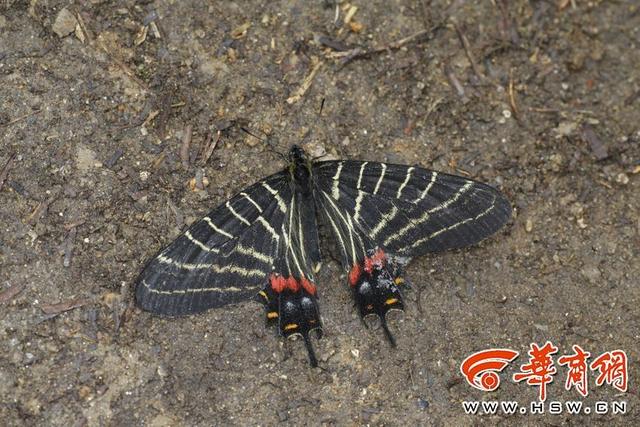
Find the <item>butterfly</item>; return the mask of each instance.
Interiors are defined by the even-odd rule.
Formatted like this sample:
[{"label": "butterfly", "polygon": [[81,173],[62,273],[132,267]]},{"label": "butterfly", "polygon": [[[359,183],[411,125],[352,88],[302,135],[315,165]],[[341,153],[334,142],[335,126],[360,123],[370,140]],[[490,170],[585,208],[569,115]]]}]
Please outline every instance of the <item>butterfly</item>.
[{"label": "butterfly", "polygon": [[318,220],[330,229],[338,248],[339,258],[359,314],[364,318],[377,317],[389,342],[396,345],[385,319],[389,310],[404,310],[403,287],[407,286],[402,270],[411,258],[428,253],[460,248],[477,243],[499,230],[511,217],[511,205],[499,191],[488,185],[466,178],[425,169],[417,166],[351,160],[313,161],[301,147],[294,145],[287,155],[287,166],[281,171],[256,182],[210,212],[150,260],[137,279],[135,296],[138,307],[154,313],[174,316],[191,314],[257,297],[265,304],[267,323],[276,326],[281,337],[302,336],[312,366],[317,366],[317,359],[309,336],[312,331],[319,340],[322,334],[316,277],[322,266],[319,241]]}]

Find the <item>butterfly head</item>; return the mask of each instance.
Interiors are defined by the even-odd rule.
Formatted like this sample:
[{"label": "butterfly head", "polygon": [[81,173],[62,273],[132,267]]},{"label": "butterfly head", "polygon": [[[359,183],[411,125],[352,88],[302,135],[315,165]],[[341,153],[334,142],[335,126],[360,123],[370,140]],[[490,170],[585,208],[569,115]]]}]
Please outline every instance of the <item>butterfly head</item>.
[{"label": "butterfly head", "polygon": [[301,336],[308,351],[311,365],[317,367],[317,360],[310,339],[309,334],[314,330],[318,340],[322,335],[322,327],[319,313],[315,285],[306,278],[287,277],[274,273],[269,277],[268,285],[260,293],[266,306],[268,323],[277,325],[280,335],[287,337]]},{"label": "butterfly head", "polygon": [[386,324],[386,314],[392,310],[403,310],[404,306],[401,292],[398,287],[400,277],[395,277],[397,270],[381,249],[374,250],[358,264],[354,265],[349,274],[349,281],[354,293],[354,298],[360,314],[363,319],[374,317],[379,318],[384,331],[391,344],[395,347],[395,341]]},{"label": "butterfly head", "polygon": [[308,161],[308,157],[306,152],[303,148],[296,144],[294,144],[291,148],[288,155],[290,163],[304,163]]},{"label": "butterfly head", "polygon": [[293,145],[289,152],[288,158],[289,162],[289,171],[292,181],[296,183],[300,191],[304,194],[309,194],[311,190],[310,184],[311,170],[311,161],[303,148],[297,145]]}]

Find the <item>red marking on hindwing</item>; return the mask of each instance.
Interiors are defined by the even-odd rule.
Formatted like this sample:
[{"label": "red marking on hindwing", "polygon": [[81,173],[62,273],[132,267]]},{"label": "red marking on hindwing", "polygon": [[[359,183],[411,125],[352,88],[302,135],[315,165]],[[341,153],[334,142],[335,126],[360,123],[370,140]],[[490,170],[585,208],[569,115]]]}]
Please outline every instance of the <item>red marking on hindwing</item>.
[{"label": "red marking on hindwing", "polygon": [[284,290],[286,286],[286,282],[284,278],[278,274],[272,273],[269,280],[270,280],[271,287],[275,293],[280,293]]},{"label": "red marking on hindwing", "polygon": [[300,279],[300,283],[303,289],[307,291],[310,294],[315,296],[317,291],[316,287],[312,282],[307,279],[303,277],[304,278]]},{"label": "red marking on hindwing", "polygon": [[286,288],[293,292],[297,292],[300,288],[300,283],[292,276],[291,276],[286,279]]},{"label": "red marking on hindwing", "polygon": [[283,292],[284,290],[288,290],[292,292],[298,292],[301,288],[310,294],[315,296],[317,292],[317,288],[312,282],[305,278],[297,279],[292,276],[286,278],[276,273],[272,273],[270,276],[269,281],[271,287],[274,292],[279,293]]},{"label": "red marking on hindwing", "polygon": [[383,250],[379,249],[378,248],[372,257],[372,259],[375,265],[379,267],[383,267],[386,263],[387,259],[387,257]]},{"label": "red marking on hindwing", "polygon": [[385,266],[387,259],[386,255],[383,250],[377,249],[374,254],[370,257],[366,257],[364,261],[364,270],[369,274],[371,274],[374,268],[380,270]]},{"label": "red marking on hindwing", "polygon": [[362,270],[360,265],[358,264],[354,264],[350,272],[348,277],[349,283],[352,287],[356,285],[362,273]]},{"label": "red marking on hindwing", "polygon": [[368,257],[364,259],[364,270],[369,274],[371,274],[373,270],[374,264],[373,259]]}]

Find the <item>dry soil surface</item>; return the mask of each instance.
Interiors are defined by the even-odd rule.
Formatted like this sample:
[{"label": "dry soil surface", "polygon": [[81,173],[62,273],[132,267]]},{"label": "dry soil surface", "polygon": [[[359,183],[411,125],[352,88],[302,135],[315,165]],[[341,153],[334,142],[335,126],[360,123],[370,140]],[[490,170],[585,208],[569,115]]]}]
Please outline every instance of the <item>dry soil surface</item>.
[{"label": "dry soil surface", "polygon": [[[640,5],[635,1],[410,1],[406,0],[294,1],[109,1],[5,0],[0,5],[0,414],[4,425],[241,425],[310,424],[314,425],[639,424],[640,216]],[[407,311],[390,322],[399,347],[390,349],[379,330],[366,330],[354,310],[343,270],[329,254],[318,279],[326,337],[315,342],[321,366],[311,370],[300,342],[286,342],[265,326],[262,306],[248,302],[180,319],[159,318],[134,307],[133,284],[145,262],[195,220],[239,190],[285,165],[267,143],[242,132],[242,126],[284,153],[292,143],[302,144],[313,156],[399,162],[469,176],[500,188],[514,204],[514,219],[494,237],[471,249],[414,259],[407,271],[415,289],[407,294]],[[538,398],[538,387],[513,382],[510,376],[526,363],[530,344],[548,341],[566,355],[578,344],[595,356],[621,348],[628,356],[628,390],[624,394],[609,384],[595,386],[596,372],[589,372],[589,397],[564,389],[566,368],[561,366],[548,391],[548,401],[627,402],[627,414],[466,415],[463,400],[512,400],[527,405]],[[509,348],[522,354],[503,371],[501,388],[491,394],[471,388],[458,369],[470,353],[494,347]]]}]

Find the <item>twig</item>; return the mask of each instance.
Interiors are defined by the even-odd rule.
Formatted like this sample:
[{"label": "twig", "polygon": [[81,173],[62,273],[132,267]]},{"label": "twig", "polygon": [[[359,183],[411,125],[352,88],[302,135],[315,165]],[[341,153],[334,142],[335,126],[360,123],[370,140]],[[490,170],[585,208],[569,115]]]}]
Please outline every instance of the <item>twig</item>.
[{"label": "twig", "polygon": [[596,133],[591,125],[584,123],[581,128],[580,131],[582,139],[588,143],[593,153],[597,160],[603,160],[609,157],[609,154],[606,146]]},{"label": "twig", "polygon": [[91,302],[91,301],[84,299],[74,299],[72,300],[63,302],[55,304],[43,304],[39,307],[45,314],[50,315],[55,315],[77,308],[81,307]]},{"label": "twig", "polygon": [[89,45],[93,45],[93,36],[88,30],[81,13],[77,13],[75,14],[79,27],[80,25],[80,31],[83,33],[87,40]]},{"label": "twig", "polygon": [[301,85],[294,93],[292,96],[287,99],[287,104],[293,104],[299,101],[309,89],[317,73],[323,64],[324,62],[316,59],[316,63],[314,64],[312,69],[310,73],[306,76]]},{"label": "twig", "polygon": [[486,78],[484,75],[479,69],[471,50],[470,44],[466,36],[462,30],[458,25],[458,24],[454,22],[453,25],[464,49],[467,57],[471,65],[472,69],[478,78],[482,80]]},{"label": "twig", "polygon": [[557,108],[537,107],[530,107],[529,110],[530,111],[546,114],[557,114],[566,115],[570,113],[573,114],[581,114],[593,116],[597,116],[595,112],[588,110],[579,109],[571,110],[562,110]]},{"label": "twig", "polygon": [[69,230],[63,244],[63,253],[64,251],[63,266],[65,267],[69,267],[71,263],[71,259],[73,254],[74,241],[77,234],[77,228],[74,226],[69,229]]},{"label": "twig", "polygon": [[508,0],[497,0],[497,6],[500,12],[500,18],[498,22],[498,26],[501,37],[504,43],[509,42],[516,46],[519,42],[519,36],[512,23],[512,20],[509,15],[508,4]]},{"label": "twig", "polygon": [[195,188],[199,190],[204,190],[205,187],[204,182],[204,172],[203,168],[198,167],[200,168],[196,168],[195,179]]},{"label": "twig", "polygon": [[185,126],[183,133],[182,143],[180,151],[180,155],[183,167],[188,170],[189,164],[189,152],[190,144],[192,139],[193,125],[189,124],[189,125]]},{"label": "twig", "polygon": [[15,153],[12,153],[7,161],[5,165],[0,173],[0,190],[1,190],[8,176],[9,170],[10,172],[11,165],[16,155]]},{"label": "twig", "polygon": [[106,45],[98,38],[98,44],[101,49],[106,53],[109,59],[119,67],[121,68],[124,73],[128,76],[144,90],[148,92],[149,88],[147,84],[136,76],[134,72],[124,63],[112,55]]},{"label": "twig", "polygon": [[117,148],[115,151],[104,163],[107,168],[111,169],[115,166],[117,162],[124,153],[125,152],[121,148]]},{"label": "twig", "polygon": [[85,219],[81,219],[70,223],[64,224],[64,228],[68,231],[74,228],[78,227],[82,225],[86,222]]},{"label": "twig", "polygon": [[17,285],[14,285],[4,290],[5,291],[0,291],[0,304],[5,303],[10,301],[16,296],[24,290],[26,286],[25,284],[21,284]]},{"label": "twig", "polygon": [[640,89],[634,92],[628,97],[625,99],[624,104],[626,106],[628,106],[632,104],[636,99],[640,98]]},{"label": "twig", "polygon": [[221,137],[221,130],[217,130],[215,141],[212,137],[212,135],[210,132],[207,136],[207,140],[205,144],[205,148],[199,162],[200,166],[206,165],[217,145]]},{"label": "twig", "polygon": [[26,224],[36,223],[48,208],[50,204],[54,202],[57,197],[57,193],[50,196],[47,200],[40,202],[36,208],[29,216],[26,220]]},{"label": "twig", "polygon": [[341,65],[344,66],[354,60],[372,56],[372,55],[399,49],[407,44],[414,42],[419,42],[423,41],[422,39],[428,40],[434,32],[443,26],[444,20],[440,23],[435,25],[429,29],[419,31],[409,36],[383,46],[378,48],[369,49],[365,49],[358,47],[342,52],[335,52],[329,56],[333,58],[342,58]]},{"label": "twig", "polygon": [[41,109],[25,114],[14,119],[6,123],[2,124],[0,124],[0,128],[2,128],[10,126],[31,116],[41,113],[44,110]]},{"label": "twig", "polygon": [[511,69],[510,74],[509,88],[508,93],[509,91],[510,106],[516,120],[520,121],[520,113],[516,103],[514,90],[513,75],[513,69]]},{"label": "twig", "polygon": [[430,116],[442,102],[445,98],[443,97],[441,97],[437,99],[429,106],[425,115],[424,120],[426,121]]},{"label": "twig", "polygon": [[170,198],[167,198],[167,204],[169,208],[173,213],[175,217],[176,223],[176,228],[181,229],[184,224],[184,217],[180,210],[177,208]]},{"label": "twig", "polygon": [[465,93],[464,87],[459,80],[455,75],[450,65],[448,64],[444,66],[444,71],[451,84],[456,90],[457,93],[464,103],[468,102],[469,100]]}]

